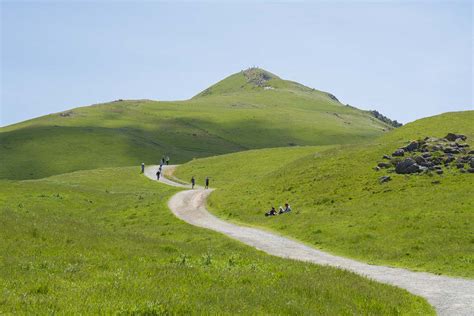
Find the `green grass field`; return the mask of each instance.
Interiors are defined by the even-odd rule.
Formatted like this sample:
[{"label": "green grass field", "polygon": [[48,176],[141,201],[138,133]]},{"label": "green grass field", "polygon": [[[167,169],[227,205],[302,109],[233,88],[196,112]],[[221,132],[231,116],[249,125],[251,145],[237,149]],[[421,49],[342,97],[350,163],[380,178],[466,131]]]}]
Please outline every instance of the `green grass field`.
[{"label": "green grass field", "polygon": [[[380,185],[377,178],[388,173],[373,170],[384,154],[391,154],[396,148],[406,145],[408,141],[428,136],[443,137],[450,131],[468,135],[468,143],[474,146],[474,111],[445,114],[417,121],[395,130],[368,144],[350,145],[328,148],[322,147],[283,148],[251,151],[196,160],[179,167],[174,176],[187,180],[194,174],[200,182],[206,176],[211,176],[211,185],[219,189],[210,196],[209,209],[222,218],[246,224],[264,227],[298,239],[316,247],[333,253],[355,258],[371,263],[389,265],[436,273],[467,277],[474,277],[474,174],[462,174],[454,168],[445,171],[445,175],[404,175],[390,174],[393,181]],[[262,214],[272,206],[283,205],[287,200],[295,211],[291,214],[267,218]]]},{"label": "green grass field", "polygon": [[166,201],[177,190],[149,180],[138,173],[137,168],[111,168],[76,172],[39,180],[17,181],[0,180],[0,314],[122,314],[145,315],[180,314],[306,314],[333,315],[337,314],[398,315],[434,315],[433,309],[422,299],[397,288],[380,284],[341,270],[272,257],[216,233],[194,227],[177,220],[166,207]]},{"label": "green grass field", "polygon": [[267,84],[273,91],[247,82],[242,73],[237,73],[209,88],[207,92],[186,101],[162,102],[143,100],[119,101],[74,109],[60,113],[52,114],[6,127],[0,128],[0,178],[13,179],[34,179],[67,172],[105,167],[138,165],[142,162],[156,164],[163,154],[170,155],[172,163],[182,163],[193,159],[258,148],[281,147],[300,145],[321,145],[344,144],[367,141],[391,129],[386,124],[374,118],[367,112],[343,105],[326,93],[272,76]]}]

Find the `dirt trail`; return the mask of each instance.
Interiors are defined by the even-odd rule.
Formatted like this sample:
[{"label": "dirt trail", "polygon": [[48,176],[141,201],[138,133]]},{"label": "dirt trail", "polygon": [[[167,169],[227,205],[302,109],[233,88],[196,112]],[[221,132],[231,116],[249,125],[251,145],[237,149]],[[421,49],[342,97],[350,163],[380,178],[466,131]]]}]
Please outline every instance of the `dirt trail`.
[{"label": "dirt trail", "polygon": [[[206,210],[206,199],[213,190],[204,190],[200,186],[196,189],[178,192],[170,200],[168,206],[177,217],[190,224],[219,232],[265,252],[271,255],[336,267],[348,270],[377,281],[403,288],[414,294],[426,298],[435,308],[439,315],[474,315],[474,280],[442,276],[421,272],[414,272],[403,269],[372,265],[345,258],[332,255],[305,245],[297,241],[268,232],[254,228],[235,225],[217,218]],[[157,166],[151,166],[145,169],[146,177],[156,180]],[[169,185],[186,188],[191,186],[177,183],[163,177],[159,181]],[[163,171],[167,172],[176,166],[169,166]]]}]

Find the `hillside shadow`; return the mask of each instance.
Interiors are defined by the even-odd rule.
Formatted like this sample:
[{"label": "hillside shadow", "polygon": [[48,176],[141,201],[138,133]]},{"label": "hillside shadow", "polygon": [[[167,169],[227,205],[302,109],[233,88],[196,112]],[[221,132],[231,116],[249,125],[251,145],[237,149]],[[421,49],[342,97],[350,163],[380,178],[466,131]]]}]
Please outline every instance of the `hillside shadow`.
[{"label": "hillside shadow", "polygon": [[254,118],[235,120],[223,123],[211,120],[192,118],[173,118],[157,123],[156,128],[148,130],[125,126],[116,128],[89,126],[33,126],[0,133],[0,178],[9,179],[35,179],[66,172],[99,168],[138,165],[142,162],[149,164],[157,164],[163,155],[170,156],[172,163],[183,163],[193,159],[252,149],[304,145],[323,145],[348,142],[348,135],[321,131],[312,134],[291,122],[287,125],[270,125],[268,121]]}]

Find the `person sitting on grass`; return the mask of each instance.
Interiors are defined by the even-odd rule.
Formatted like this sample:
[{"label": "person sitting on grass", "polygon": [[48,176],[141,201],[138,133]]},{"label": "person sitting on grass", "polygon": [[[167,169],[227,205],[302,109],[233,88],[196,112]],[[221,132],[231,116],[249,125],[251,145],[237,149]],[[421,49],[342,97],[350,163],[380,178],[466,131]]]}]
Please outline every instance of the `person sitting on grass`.
[{"label": "person sitting on grass", "polygon": [[265,216],[273,216],[277,215],[277,213],[274,207],[272,206],[271,210],[265,213]]},{"label": "person sitting on grass", "polygon": [[291,212],[292,209],[291,208],[288,203],[285,203],[285,207],[284,209],[281,205],[279,208],[279,214],[281,214]]}]

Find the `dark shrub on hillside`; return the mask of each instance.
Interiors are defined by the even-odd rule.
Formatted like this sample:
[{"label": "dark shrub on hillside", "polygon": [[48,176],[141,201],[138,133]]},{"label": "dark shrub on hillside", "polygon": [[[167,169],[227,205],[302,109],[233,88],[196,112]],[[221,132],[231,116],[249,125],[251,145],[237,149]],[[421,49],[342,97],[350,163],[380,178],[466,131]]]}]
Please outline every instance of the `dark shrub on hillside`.
[{"label": "dark shrub on hillside", "polygon": [[397,120],[392,120],[385,116],[379,112],[375,110],[373,110],[369,111],[370,114],[381,121],[386,123],[394,127],[400,127],[404,124],[399,123]]}]

